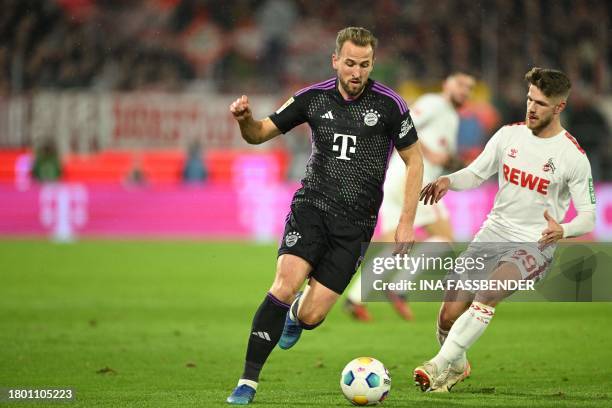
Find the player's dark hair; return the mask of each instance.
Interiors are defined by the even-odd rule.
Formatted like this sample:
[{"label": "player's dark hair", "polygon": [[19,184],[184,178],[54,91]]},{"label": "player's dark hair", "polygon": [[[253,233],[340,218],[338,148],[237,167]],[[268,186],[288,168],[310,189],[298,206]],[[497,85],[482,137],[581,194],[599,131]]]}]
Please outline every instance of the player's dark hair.
[{"label": "player's dark hair", "polygon": [[534,85],[543,92],[546,97],[558,97],[567,98],[569,95],[571,87],[571,82],[567,75],[563,72],[558,70],[535,67],[525,74],[525,80],[530,84]]},{"label": "player's dark hair", "polygon": [[374,35],[370,31],[365,28],[361,27],[346,27],[338,32],[336,40],[336,47],[335,52],[338,56],[343,45],[347,40],[353,43],[358,46],[364,46],[371,45],[373,52],[377,45],[378,41]]}]

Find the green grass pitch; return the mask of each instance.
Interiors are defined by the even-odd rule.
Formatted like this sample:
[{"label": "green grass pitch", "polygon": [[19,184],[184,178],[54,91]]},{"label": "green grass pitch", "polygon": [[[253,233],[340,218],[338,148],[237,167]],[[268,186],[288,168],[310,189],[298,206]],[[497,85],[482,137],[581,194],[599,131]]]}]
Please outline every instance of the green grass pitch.
[{"label": "green grass pitch", "polygon": [[[92,241],[61,245],[38,241],[0,241],[0,387],[36,388],[69,387],[76,389],[76,400],[67,406],[195,407],[226,406],[224,401],[240,376],[252,316],[273,279],[276,247],[243,243]],[[412,324],[401,321],[385,303],[371,306],[376,321],[368,324],[355,323],[337,306],[319,329],[306,333],[295,348],[286,352],[276,348],[264,370],[254,405],[264,407],[350,406],[339,390],[340,369],[351,359],[365,354],[382,360],[390,370],[394,383],[386,407],[524,407],[612,406],[611,303],[578,304],[568,303],[509,303],[500,305],[490,328],[468,354],[473,366],[473,376],[446,395],[422,394],[412,384],[411,369],[436,352],[435,319],[438,303],[413,304],[417,319]],[[20,403],[12,406],[29,406],[35,404]]]}]

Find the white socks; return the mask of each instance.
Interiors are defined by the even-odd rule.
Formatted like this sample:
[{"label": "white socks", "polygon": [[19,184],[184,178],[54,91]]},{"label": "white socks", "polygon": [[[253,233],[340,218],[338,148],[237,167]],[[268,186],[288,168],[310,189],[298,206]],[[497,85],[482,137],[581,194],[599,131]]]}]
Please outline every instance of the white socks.
[{"label": "white socks", "polygon": [[473,302],[468,310],[461,315],[456,321],[450,330],[447,337],[438,353],[431,361],[439,368],[444,369],[450,364],[457,368],[465,366],[465,353],[484,332],[490,321],[494,315],[495,308],[478,302]]},{"label": "white socks", "polygon": [[257,390],[258,383],[254,381],[245,379],[240,379],[238,382],[238,386],[244,385],[245,384],[256,390]]},{"label": "white socks", "polygon": [[362,277],[360,272],[357,277],[353,280],[347,294],[347,298],[354,303],[362,304],[362,293],[361,286]]},{"label": "white socks", "polygon": [[439,323],[438,321],[437,327],[437,331],[436,333],[439,344],[441,346],[443,345],[449,333],[449,330],[445,330],[440,327]]},{"label": "white socks", "polygon": [[[461,371],[465,369],[465,367],[467,360],[466,354],[467,353],[463,352],[462,356],[457,360],[451,363],[453,369],[457,371]],[[449,333],[449,330],[445,330],[440,327],[438,321],[437,330],[437,338],[441,347],[443,345]]]},{"label": "white socks", "polygon": [[290,320],[294,322],[298,322],[298,319],[297,314],[299,311],[299,301],[301,298],[301,296],[298,296],[291,304],[288,313]]}]

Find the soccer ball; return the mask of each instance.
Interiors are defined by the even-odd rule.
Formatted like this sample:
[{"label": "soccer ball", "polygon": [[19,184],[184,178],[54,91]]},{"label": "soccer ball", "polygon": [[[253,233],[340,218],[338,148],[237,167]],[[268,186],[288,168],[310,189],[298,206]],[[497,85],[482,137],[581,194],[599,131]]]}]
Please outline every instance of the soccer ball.
[{"label": "soccer ball", "polygon": [[373,358],[367,357],[360,357],[349,362],[342,371],[340,382],[341,389],[344,395],[349,401],[355,405],[375,405],[381,403],[388,395],[391,385],[391,378],[388,371],[381,362]]}]

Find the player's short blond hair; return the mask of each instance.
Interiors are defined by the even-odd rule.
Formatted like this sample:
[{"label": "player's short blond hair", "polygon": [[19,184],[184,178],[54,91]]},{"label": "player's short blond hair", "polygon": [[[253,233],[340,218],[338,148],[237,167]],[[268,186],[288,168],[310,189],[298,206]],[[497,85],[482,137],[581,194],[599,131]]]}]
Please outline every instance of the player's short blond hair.
[{"label": "player's short blond hair", "polygon": [[368,30],[362,27],[346,27],[338,32],[336,40],[336,46],[335,51],[336,55],[339,55],[343,45],[347,40],[353,43],[358,46],[364,46],[371,45],[373,52],[377,45],[378,41],[376,37]]},{"label": "player's short blond hair", "polygon": [[528,83],[533,85],[540,89],[545,96],[550,97],[567,99],[569,95],[571,87],[571,82],[567,75],[563,72],[558,70],[535,67],[525,74],[525,79]]}]

